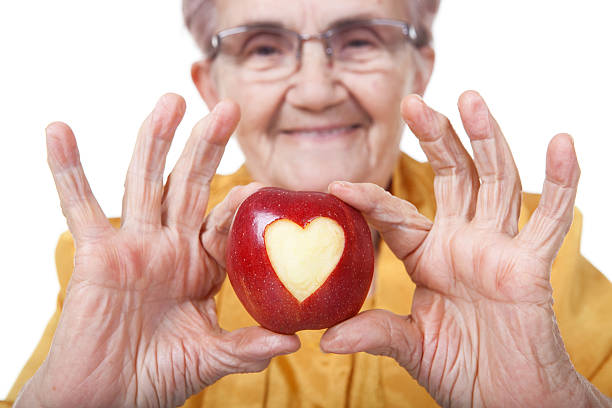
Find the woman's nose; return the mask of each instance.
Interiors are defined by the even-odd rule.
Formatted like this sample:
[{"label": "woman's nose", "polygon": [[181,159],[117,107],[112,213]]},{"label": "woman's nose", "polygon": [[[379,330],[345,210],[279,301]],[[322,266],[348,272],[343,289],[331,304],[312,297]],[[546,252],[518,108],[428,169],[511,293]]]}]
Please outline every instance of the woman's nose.
[{"label": "woman's nose", "polygon": [[295,107],[306,110],[313,111],[322,111],[341,103],[348,97],[348,92],[344,85],[339,79],[333,65],[332,59],[325,52],[324,45],[319,41],[306,41],[303,45],[301,58],[299,62],[297,70],[291,80],[291,86],[286,96],[287,101]]}]

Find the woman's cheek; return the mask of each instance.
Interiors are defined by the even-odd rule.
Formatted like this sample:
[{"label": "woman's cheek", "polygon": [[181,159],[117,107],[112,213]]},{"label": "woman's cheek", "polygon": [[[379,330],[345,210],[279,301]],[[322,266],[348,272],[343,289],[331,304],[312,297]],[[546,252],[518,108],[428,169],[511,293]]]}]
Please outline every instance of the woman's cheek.
[{"label": "woman's cheek", "polygon": [[374,120],[379,120],[386,117],[390,114],[395,114],[395,110],[390,107],[397,107],[397,114],[399,114],[400,105],[406,85],[402,79],[398,78],[394,81],[389,79],[388,75],[397,75],[392,71],[371,76],[370,78],[357,78],[350,82],[356,85],[351,87],[351,93],[357,98],[359,103]]}]

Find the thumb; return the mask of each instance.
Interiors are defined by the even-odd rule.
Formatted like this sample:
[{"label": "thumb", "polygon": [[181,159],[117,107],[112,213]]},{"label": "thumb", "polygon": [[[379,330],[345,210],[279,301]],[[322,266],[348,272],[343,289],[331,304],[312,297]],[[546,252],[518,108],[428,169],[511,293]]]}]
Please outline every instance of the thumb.
[{"label": "thumb", "polygon": [[370,354],[388,356],[394,359],[411,374],[415,373],[421,361],[422,353],[422,334],[411,316],[401,316],[385,310],[371,310],[362,313],[327,330],[321,339],[320,346],[324,352],[342,354],[347,354],[359,352],[366,352]]},{"label": "thumb", "polygon": [[232,356],[232,364],[227,365],[228,370],[227,374],[243,372],[257,372],[266,368],[273,357],[281,355],[293,353],[300,348],[300,341],[297,335],[287,335],[275,333],[261,327],[246,327],[230,332],[226,332],[223,337],[223,341],[226,351],[226,355]]},{"label": "thumb", "polygon": [[405,262],[408,256],[414,252],[423,242],[432,226],[432,222],[424,216],[419,213],[415,206],[408,202],[392,195],[378,185],[367,183],[352,183],[342,181],[331,183],[328,188],[329,192],[360,211],[371,225],[378,230],[389,247],[398,258]]},{"label": "thumb", "polygon": [[225,254],[228,235],[233,218],[239,206],[245,199],[263,186],[263,185],[254,182],[244,186],[237,186],[232,188],[221,203],[214,207],[205,219],[200,238],[202,245],[209,255],[211,255],[220,266],[225,267]]}]

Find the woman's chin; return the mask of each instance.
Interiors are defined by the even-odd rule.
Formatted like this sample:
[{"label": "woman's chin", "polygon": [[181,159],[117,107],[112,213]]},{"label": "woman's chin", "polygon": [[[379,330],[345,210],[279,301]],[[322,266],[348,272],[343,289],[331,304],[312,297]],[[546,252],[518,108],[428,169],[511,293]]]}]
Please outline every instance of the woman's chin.
[{"label": "woman's chin", "polygon": [[295,167],[280,175],[275,183],[280,187],[290,190],[299,191],[312,191],[327,192],[329,184],[334,181],[342,180],[356,182],[368,181],[356,176],[350,167],[342,166],[339,168],[334,168],[334,166],[317,166],[313,165],[312,167],[300,168],[302,166]]},{"label": "woman's chin", "polygon": [[282,180],[274,185],[288,190],[297,191],[310,191],[327,192],[328,185],[335,180]]}]

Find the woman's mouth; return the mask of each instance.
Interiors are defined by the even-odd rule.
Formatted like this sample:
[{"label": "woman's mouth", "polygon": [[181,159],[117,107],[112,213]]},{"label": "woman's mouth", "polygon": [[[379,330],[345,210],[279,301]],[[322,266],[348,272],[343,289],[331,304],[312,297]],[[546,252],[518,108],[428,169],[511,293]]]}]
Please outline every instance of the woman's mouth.
[{"label": "woman's mouth", "polygon": [[353,124],[351,125],[325,126],[317,127],[293,128],[295,129],[284,130],[282,133],[295,137],[320,139],[331,138],[348,135],[362,126],[358,124]]}]

